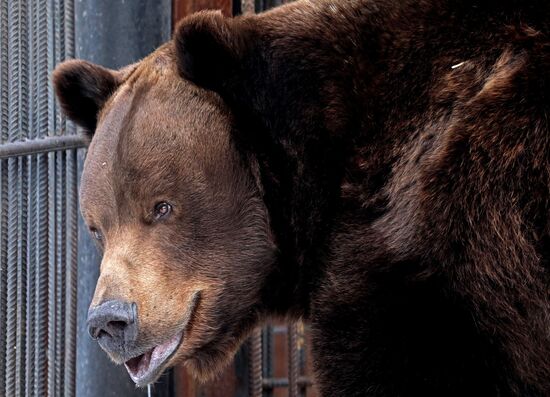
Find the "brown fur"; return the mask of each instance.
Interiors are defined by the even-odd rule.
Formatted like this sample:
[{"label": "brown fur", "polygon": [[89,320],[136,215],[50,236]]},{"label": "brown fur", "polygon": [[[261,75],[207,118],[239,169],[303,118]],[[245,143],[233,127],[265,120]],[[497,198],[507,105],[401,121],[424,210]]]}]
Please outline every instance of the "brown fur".
[{"label": "brown fur", "polygon": [[[228,359],[251,327],[271,315],[302,317],[311,321],[318,382],[324,396],[547,396],[550,392],[550,234],[549,29],[550,6],[544,1],[365,0],[345,1],[299,1],[261,15],[229,19],[212,12],[195,14],[181,24],[173,40],[124,74],[101,113],[83,174],[81,205],[87,224],[104,231],[105,253],[94,304],[113,297],[138,302],[143,336],[140,349],[170,337],[194,293],[200,290],[200,300],[184,342],[170,364],[183,359],[201,378],[215,373]],[[90,69],[74,63],[58,67],[54,82],[68,114],[79,122],[78,94]],[[159,224],[150,221],[150,209],[161,199],[176,202],[173,217]],[[101,70],[94,74],[100,88],[113,80]]]}]

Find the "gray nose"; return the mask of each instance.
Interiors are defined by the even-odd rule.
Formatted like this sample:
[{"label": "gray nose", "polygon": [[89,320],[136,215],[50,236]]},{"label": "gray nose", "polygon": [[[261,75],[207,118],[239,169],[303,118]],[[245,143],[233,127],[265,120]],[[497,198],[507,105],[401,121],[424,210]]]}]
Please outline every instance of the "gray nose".
[{"label": "gray nose", "polygon": [[89,309],[87,323],[90,336],[95,340],[100,339],[102,344],[111,345],[111,344],[120,346],[127,342],[135,340],[137,333],[137,307],[135,303],[130,303],[117,300],[111,300]]}]

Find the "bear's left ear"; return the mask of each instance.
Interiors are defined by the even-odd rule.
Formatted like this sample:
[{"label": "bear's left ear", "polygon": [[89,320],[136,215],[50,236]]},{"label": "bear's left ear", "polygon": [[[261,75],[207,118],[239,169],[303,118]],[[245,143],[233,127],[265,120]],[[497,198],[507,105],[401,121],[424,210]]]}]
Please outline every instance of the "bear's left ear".
[{"label": "bear's left ear", "polygon": [[224,17],[220,11],[203,11],[186,18],[179,24],[174,35],[174,41],[179,72],[183,77],[204,88],[222,93],[228,86],[230,80],[235,77],[242,65],[243,56],[250,44],[250,32],[240,19]]}]

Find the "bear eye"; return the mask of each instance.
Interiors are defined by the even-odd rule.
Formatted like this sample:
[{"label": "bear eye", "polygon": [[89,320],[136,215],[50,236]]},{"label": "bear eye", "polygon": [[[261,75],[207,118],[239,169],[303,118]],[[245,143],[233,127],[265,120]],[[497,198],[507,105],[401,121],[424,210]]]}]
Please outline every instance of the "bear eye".
[{"label": "bear eye", "polygon": [[101,232],[97,229],[92,227],[91,229],[90,227],[90,232],[93,238],[98,241],[102,241],[102,237],[103,239]]},{"label": "bear eye", "polygon": [[167,217],[172,211],[172,206],[170,203],[166,202],[160,202],[155,205],[154,210],[154,216],[155,220],[159,220],[159,219]]}]

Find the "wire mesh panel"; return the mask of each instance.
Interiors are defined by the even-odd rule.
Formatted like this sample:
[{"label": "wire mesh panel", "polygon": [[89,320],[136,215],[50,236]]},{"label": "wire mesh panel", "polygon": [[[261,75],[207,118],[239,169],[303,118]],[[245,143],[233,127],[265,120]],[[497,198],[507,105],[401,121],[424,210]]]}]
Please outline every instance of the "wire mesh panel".
[{"label": "wire mesh panel", "polygon": [[77,236],[77,148],[83,146],[83,141],[77,136],[73,125],[66,123],[55,103],[49,79],[54,64],[74,54],[73,0],[0,0],[0,281],[0,396],[74,396]]}]

